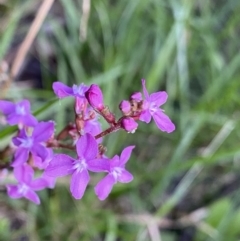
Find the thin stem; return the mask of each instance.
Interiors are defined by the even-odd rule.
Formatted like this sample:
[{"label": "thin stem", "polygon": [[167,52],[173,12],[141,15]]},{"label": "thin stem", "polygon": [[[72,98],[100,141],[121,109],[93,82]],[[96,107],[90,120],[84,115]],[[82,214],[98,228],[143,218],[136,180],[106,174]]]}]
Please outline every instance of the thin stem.
[{"label": "thin stem", "polygon": [[95,136],[95,139],[97,139],[107,135],[113,132],[114,132],[118,131],[121,127],[121,125],[122,124],[118,123],[116,125],[109,128]]},{"label": "thin stem", "polygon": [[66,126],[65,127],[58,135],[57,134],[56,140],[61,140],[67,137],[69,133],[69,131],[70,131],[76,128],[74,126],[72,123],[70,123]]}]

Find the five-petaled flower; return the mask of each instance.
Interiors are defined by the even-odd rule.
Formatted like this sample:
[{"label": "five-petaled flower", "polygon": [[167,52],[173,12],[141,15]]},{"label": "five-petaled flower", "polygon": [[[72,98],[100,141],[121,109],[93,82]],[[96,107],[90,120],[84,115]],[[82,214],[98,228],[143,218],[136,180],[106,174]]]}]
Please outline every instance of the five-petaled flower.
[{"label": "five-petaled flower", "polygon": [[33,180],[34,172],[32,168],[29,165],[25,164],[24,165],[14,168],[13,172],[15,177],[18,182],[16,185],[14,185],[10,184],[6,186],[7,188],[7,192],[10,197],[14,199],[16,199],[24,197],[29,200],[35,203],[36,204],[40,204],[40,200],[38,196],[35,192],[36,191],[41,190],[45,188],[49,185],[47,181],[43,178],[41,177]]},{"label": "five-petaled flower", "polygon": [[24,125],[34,127],[37,123],[37,119],[31,114],[30,107],[30,102],[27,100],[23,100],[17,103],[9,102],[11,101],[0,100],[0,109],[6,117],[6,119],[9,125],[17,125],[17,124],[21,126]]},{"label": "five-petaled flower", "polygon": [[17,149],[14,156],[14,160],[12,164],[12,166],[16,167],[21,165],[28,160],[29,156],[29,153],[31,153],[43,159],[44,161],[48,154],[48,152],[47,148],[42,144],[45,142],[53,135],[54,131],[54,122],[50,121],[48,122],[39,122],[35,127],[31,135],[27,135],[26,131],[23,129],[19,132],[18,136],[13,138],[12,140],[15,146],[17,146]]},{"label": "five-petaled flower", "polygon": [[[159,106],[163,105],[166,101],[168,97],[167,93],[165,91],[161,91],[153,93],[149,95],[149,94],[146,88],[145,81],[143,78],[142,83],[143,91],[145,98],[143,106],[143,110],[141,114],[139,119],[147,123],[151,122],[151,118],[152,116],[158,128],[163,131],[169,133],[175,130],[175,126],[167,115],[163,113],[163,111]],[[139,95],[138,98],[139,100]]]},{"label": "five-petaled flower", "polygon": [[88,171],[91,167],[90,160],[92,164],[96,166],[96,162],[98,163],[102,163],[102,159],[97,159],[98,151],[98,145],[94,137],[91,134],[87,133],[77,141],[76,145],[76,149],[78,157],[79,158],[75,159],[67,155],[63,154],[58,154],[54,156],[49,165],[45,170],[45,174],[52,177],[58,177],[68,175],[72,175],[70,187],[70,191],[75,199],[81,199],[89,182],[90,178]]},{"label": "five-petaled flower", "polygon": [[134,179],[133,178],[132,174],[125,169],[125,165],[130,157],[131,153],[135,146],[130,146],[125,148],[122,152],[120,156],[116,155],[111,159],[110,160],[104,159],[99,163],[95,161],[93,162],[89,162],[90,166],[90,170],[96,172],[108,172],[108,175],[107,175],[97,184],[95,188],[95,192],[99,199],[103,200],[107,198],[112,189],[114,184],[118,182],[124,183],[128,183],[132,181]]}]

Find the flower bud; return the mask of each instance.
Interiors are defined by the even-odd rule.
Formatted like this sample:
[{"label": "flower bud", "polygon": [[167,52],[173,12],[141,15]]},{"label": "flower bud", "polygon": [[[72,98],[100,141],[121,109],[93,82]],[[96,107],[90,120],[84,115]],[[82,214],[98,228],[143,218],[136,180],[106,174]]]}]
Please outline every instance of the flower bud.
[{"label": "flower bud", "polygon": [[123,100],[119,105],[119,109],[121,110],[124,115],[126,115],[130,114],[131,110],[131,105],[129,101]]},{"label": "flower bud", "polygon": [[87,99],[89,103],[94,109],[99,111],[103,110],[104,107],[103,98],[102,92],[99,86],[94,84],[93,83],[85,94],[85,96]]},{"label": "flower bud", "polygon": [[142,96],[141,92],[137,92],[133,93],[130,97],[130,101],[131,100],[141,101],[142,100]]},{"label": "flower bud", "polygon": [[126,117],[122,119],[121,123],[121,127],[127,131],[129,133],[134,133],[136,130],[138,126],[137,122],[132,118],[130,117]]}]

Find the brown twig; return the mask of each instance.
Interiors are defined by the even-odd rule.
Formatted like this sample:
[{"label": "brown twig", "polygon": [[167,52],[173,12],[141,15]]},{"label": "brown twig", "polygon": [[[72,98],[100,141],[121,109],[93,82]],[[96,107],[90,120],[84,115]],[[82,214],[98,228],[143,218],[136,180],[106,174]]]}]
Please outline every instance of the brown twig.
[{"label": "brown twig", "polygon": [[119,123],[116,124],[116,125],[109,128],[95,136],[95,139],[98,139],[111,133],[117,131],[121,128],[121,124]]},{"label": "brown twig", "polygon": [[73,124],[71,123],[70,123],[57,135],[56,139],[58,140],[62,140],[66,138],[69,134],[69,131],[76,129],[75,128]]}]

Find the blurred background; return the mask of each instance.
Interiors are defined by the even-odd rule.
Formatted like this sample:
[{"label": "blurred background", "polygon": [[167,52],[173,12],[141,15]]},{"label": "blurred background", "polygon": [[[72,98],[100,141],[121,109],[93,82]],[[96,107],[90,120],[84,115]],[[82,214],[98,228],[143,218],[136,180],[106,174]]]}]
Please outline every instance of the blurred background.
[{"label": "blurred background", "polygon": [[[56,131],[59,132],[74,116],[71,100],[56,100],[51,88],[53,82],[59,80],[69,85],[84,83],[88,85],[94,83],[99,84],[104,93],[105,102],[119,117],[118,105],[122,99],[127,99],[132,92],[141,90],[141,79],[145,77],[149,93],[165,89],[169,96],[168,101],[163,108],[176,125],[176,131],[170,134],[159,131],[153,122],[149,126],[142,122],[134,135],[120,131],[105,138],[104,142],[108,149],[107,155],[120,154],[122,149],[128,145],[137,145],[126,168],[134,174],[134,181],[129,184],[117,184],[106,201],[100,202],[95,195],[93,187],[102,175],[94,175],[90,184],[82,200],[76,201],[71,197],[68,179],[59,179],[55,190],[46,190],[39,192],[42,204],[38,207],[24,199],[14,200],[7,197],[4,185],[7,180],[0,179],[0,241],[10,240],[23,241],[47,240],[60,241],[71,240],[92,241],[206,241],[231,241],[240,240],[240,81],[240,0],[234,0],[130,0],[115,1],[111,0],[0,0],[0,98],[15,101],[25,98],[30,99],[33,111],[40,121],[53,119],[57,122]],[[5,148],[15,130],[1,124],[0,125],[0,149]]]}]

